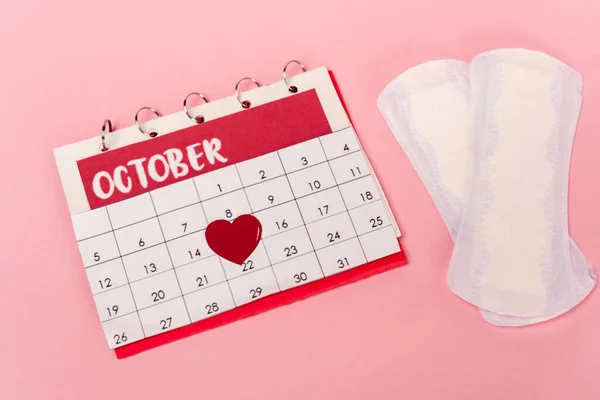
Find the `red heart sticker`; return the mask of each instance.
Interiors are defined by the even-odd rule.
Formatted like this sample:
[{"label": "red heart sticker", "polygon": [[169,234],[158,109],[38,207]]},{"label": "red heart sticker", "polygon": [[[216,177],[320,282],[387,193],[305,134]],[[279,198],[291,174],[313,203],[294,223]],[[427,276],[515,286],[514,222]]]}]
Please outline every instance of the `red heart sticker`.
[{"label": "red heart sticker", "polygon": [[206,239],[209,246],[216,254],[227,260],[240,265],[251,255],[256,248],[261,238],[262,232],[262,226],[259,220],[255,217],[248,214],[238,216],[232,223],[226,220],[216,220],[210,223],[206,229]]}]

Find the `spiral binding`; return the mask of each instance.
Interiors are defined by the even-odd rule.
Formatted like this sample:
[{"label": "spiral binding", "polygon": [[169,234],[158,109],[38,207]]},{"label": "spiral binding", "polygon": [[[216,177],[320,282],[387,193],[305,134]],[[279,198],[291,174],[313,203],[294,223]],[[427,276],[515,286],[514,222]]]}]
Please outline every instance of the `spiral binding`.
[{"label": "spiral binding", "polygon": [[[140,132],[145,136],[152,138],[156,137],[160,134],[156,129],[152,128],[147,131],[143,129],[139,120],[140,113],[147,111],[153,112],[158,119],[163,115],[153,107],[144,106],[137,111],[134,118],[135,123]],[[206,104],[210,101],[204,95],[198,92],[190,92],[185,98],[183,102],[183,109],[187,117],[199,124],[205,122],[205,117],[200,114],[193,116],[188,112],[187,102],[191,96],[197,96],[203,99]],[[235,97],[243,109],[248,109],[252,105],[250,100],[242,100],[239,85],[244,81],[248,80],[254,83],[258,88],[262,85],[255,79],[251,77],[244,77],[237,82],[234,89]],[[298,92],[298,86],[289,85],[287,71],[291,64],[297,64],[302,70],[302,72],[307,72],[305,67],[299,60],[291,60],[283,67],[283,80],[289,92],[294,94]],[[105,119],[101,129],[101,140],[99,150],[104,153],[110,149],[106,142],[106,135],[114,130],[110,119]]]}]

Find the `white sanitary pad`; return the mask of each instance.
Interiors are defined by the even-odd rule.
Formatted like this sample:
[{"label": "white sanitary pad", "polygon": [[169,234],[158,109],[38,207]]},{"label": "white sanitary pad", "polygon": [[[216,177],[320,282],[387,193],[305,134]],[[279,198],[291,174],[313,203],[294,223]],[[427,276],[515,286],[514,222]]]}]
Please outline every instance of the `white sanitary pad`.
[{"label": "white sanitary pad", "polygon": [[[433,61],[408,70],[387,86],[380,96],[379,107],[390,127],[429,191],[457,245],[448,277],[449,286],[460,296],[481,307],[485,319],[497,325],[525,325],[548,319],[571,308],[587,295],[595,283],[595,275],[589,273],[591,267],[583,254],[569,238],[566,228],[566,195],[570,149],[580,101],[581,82],[578,74],[558,61],[540,53],[523,50],[502,50],[483,54],[474,60],[472,68],[473,107],[470,113],[469,64],[459,61],[447,60]],[[491,166],[482,164],[481,150],[493,154]],[[555,233],[558,216],[564,216],[564,234]],[[557,237],[566,239],[566,246],[556,251]],[[544,200],[551,196],[554,212],[549,212]],[[529,180],[514,179],[527,168]],[[473,222],[482,216],[482,210],[486,212],[483,224]],[[489,261],[488,250],[497,256]],[[495,180],[489,178],[490,169]]]}]

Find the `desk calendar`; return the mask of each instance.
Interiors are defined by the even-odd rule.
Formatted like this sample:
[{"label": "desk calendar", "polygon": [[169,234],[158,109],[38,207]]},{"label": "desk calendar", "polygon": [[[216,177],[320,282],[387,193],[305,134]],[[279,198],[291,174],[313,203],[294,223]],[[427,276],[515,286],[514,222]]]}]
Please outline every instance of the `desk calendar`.
[{"label": "desk calendar", "polygon": [[[282,81],[244,93],[252,105],[244,110],[234,97],[207,103],[192,110],[204,117],[198,125],[181,112],[145,122],[159,134],[155,137],[144,137],[134,126],[108,134],[109,151],[99,152],[98,137],[54,150],[71,215],[75,235],[107,343],[122,357],[314,294],[407,262],[399,243],[400,233],[382,191],[343,108],[326,68],[319,68],[289,78],[299,90],[292,94]],[[240,266],[222,258],[208,247],[205,235],[207,224],[218,219],[232,220],[250,213],[262,224],[262,236],[257,248]]]}]

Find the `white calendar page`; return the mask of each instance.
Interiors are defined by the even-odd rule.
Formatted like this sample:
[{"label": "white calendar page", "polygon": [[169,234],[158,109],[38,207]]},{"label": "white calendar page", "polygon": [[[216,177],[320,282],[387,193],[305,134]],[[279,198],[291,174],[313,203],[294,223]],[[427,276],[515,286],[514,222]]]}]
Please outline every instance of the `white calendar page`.
[{"label": "white calendar page", "polygon": [[[400,234],[380,187],[333,87],[326,69],[322,68],[293,77],[301,93],[291,94],[279,83],[246,93],[254,105],[246,111],[230,98],[197,107],[207,121],[197,125],[175,114],[147,122],[159,131],[158,138],[146,138],[131,128],[109,134],[109,152],[98,153],[99,137],[55,150],[55,155],[72,217],[75,234],[100,320],[110,347],[131,353],[202,330],[202,323],[208,327],[271,308],[280,299],[282,304],[321,290],[340,275],[364,274],[370,264],[398,266],[406,262],[398,241]],[[232,221],[244,214],[253,214],[262,224],[262,237],[255,251],[239,266],[215,254],[207,244],[205,233],[208,223],[220,219]]]}]

